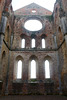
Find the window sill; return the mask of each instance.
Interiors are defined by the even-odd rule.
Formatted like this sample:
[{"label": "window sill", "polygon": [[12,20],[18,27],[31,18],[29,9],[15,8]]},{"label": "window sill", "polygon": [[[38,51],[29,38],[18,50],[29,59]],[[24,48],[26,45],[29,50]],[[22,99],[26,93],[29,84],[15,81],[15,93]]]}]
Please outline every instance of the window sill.
[{"label": "window sill", "polygon": [[50,78],[48,78],[44,80],[44,83],[54,83],[52,79]]},{"label": "window sill", "polygon": [[20,79],[15,79],[17,80],[13,80],[13,83],[22,83],[22,80]]},{"label": "window sill", "polygon": [[40,82],[36,79],[32,79],[28,80],[28,83],[38,83]]}]

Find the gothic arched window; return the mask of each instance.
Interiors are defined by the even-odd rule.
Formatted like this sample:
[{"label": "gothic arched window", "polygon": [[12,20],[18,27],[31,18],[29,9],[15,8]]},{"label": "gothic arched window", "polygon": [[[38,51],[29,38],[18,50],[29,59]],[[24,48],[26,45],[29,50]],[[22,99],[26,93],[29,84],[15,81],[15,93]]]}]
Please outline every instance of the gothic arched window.
[{"label": "gothic arched window", "polygon": [[31,42],[31,47],[34,48],[35,48],[35,39],[33,38]]},{"label": "gothic arched window", "polygon": [[22,39],[21,47],[24,48],[25,48],[25,39]]},{"label": "gothic arched window", "polygon": [[49,66],[50,68],[49,62],[47,59],[45,62],[45,78],[50,78],[50,69]]},{"label": "gothic arched window", "polygon": [[36,78],[36,61],[35,60],[31,60],[31,70],[30,68],[31,73],[30,78],[33,79],[31,78]]},{"label": "gothic arched window", "polygon": [[42,48],[45,48],[45,40],[46,39],[42,38]]},{"label": "gothic arched window", "polygon": [[17,79],[21,79],[22,77],[22,61],[20,60],[18,61],[17,70]]}]

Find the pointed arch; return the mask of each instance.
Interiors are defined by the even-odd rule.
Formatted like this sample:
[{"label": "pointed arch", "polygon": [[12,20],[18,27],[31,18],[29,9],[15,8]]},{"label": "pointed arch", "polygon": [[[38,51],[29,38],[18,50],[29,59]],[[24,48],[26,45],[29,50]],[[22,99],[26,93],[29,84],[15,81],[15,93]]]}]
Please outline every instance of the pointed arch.
[{"label": "pointed arch", "polygon": [[35,38],[32,38],[31,41],[31,48],[35,48],[36,44],[35,43]]},{"label": "pointed arch", "polygon": [[29,70],[28,74],[29,72],[29,77],[27,78],[32,79],[37,79],[38,77],[37,78],[38,74],[38,60],[36,56],[34,55],[32,55],[29,60]]},{"label": "pointed arch", "polygon": [[22,41],[21,46],[21,48],[25,48],[25,39],[24,38],[20,41]]},{"label": "pointed arch", "polygon": [[36,78],[36,62],[33,58],[33,60],[31,60],[31,74],[30,78],[33,79],[31,78]]},{"label": "pointed arch", "polygon": [[41,47],[44,48],[46,47],[46,39],[45,41],[46,36],[47,35],[43,34],[41,36]]},{"label": "pointed arch", "polygon": [[21,48],[25,48],[26,46],[26,41],[28,37],[26,34],[21,34],[20,37],[21,38],[20,45]]},{"label": "pointed arch", "polygon": [[20,60],[18,61],[17,70],[17,79],[21,79],[22,77],[22,61]]},{"label": "pointed arch", "polygon": [[42,48],[45,48],[45,39],[43,37],[41,41],[42,45]]},{"label": "pointed arch", "polygon": [[14,71],[13,78],[14,80],[21,79],[22,79],[22,75],[23,71],[22,73],[23,69],[23,60],[22,56],[18,55],[15,60],[14,63]]},{"label": "pointed arch", "polygon": [[45,78],[50,78],[50,69],[49,66],[50,68],[49,61],[47,60],[45,60]]},{"label": "pointed arch", "polygon": [[52,70],[51,72],[52,68],[52,60],[51,56],[47,55],[46,57],[45,55],[44,62],[44,71],[45,79],[51,78],[52,76]]}]

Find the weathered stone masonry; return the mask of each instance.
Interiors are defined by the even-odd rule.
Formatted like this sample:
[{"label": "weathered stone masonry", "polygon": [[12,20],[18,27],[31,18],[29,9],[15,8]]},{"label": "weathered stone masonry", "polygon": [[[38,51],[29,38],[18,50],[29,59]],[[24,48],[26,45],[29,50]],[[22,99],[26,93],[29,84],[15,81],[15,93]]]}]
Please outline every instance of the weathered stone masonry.
[{"label": "weathered stone masonry", "polygon": [[[56,2],[54,6],[54,10],[53,13],[50,11],[34,3],[33,3],[18,10],[14,12],[13,12],[11,4],[11,0],[0,0],[0,41],[0,94],[59,94],[61,93],[67,95],[67,1],[65,0],[56,0]],[[34,32],[26,30],[24,27],[25,21],[29,20],[30,19],[35,19],[40,20],[43,25],[43,28],[39,31],[34,31]],[[36,61],[36,79],[34,80],[30,79],[30,61],[33,59],[37,60]],[[49,60],[50,66],[50,79],[46,79],[45,77],[45,73],[44,64],[45,60]],[[20,60],[23,62],[22,73],[22,77],[21,79],[17,79],[17,64],[18,60]],[[31,48],[31,39],[34,38],[35,38],[36,42],[36,44],[35,48]],[[21,48],[21,41],[24,37],[25,41],[25,49]],[[42,44],[41,41],[43,37],[45,40],[45,45],[46,45],[45,49],[42,48]],[[37,11],[34,13],[33,14],[32,10],[33,10]]]}]

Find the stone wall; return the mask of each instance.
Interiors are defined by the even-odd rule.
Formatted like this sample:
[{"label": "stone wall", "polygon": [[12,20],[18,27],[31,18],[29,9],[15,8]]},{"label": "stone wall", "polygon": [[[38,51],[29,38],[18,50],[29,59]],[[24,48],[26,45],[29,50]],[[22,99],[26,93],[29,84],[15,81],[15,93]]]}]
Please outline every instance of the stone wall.
[{"label": "stone wall", "polygon": [[[67,20],[66,22],[67,16],[67,5],[66,7],[67,3],[66,0],[56,0],[55,7],[54,5],[54,10],[53,14],[48,10],[34,3],[33,3],[18,10],[14,12],[13,12],[11,4],[10,6],[11,0],[7,0],[6,4],[5,1],[6,0],[0,0],[0,22],[2,21],[1,19],[3,14],[2,12],[4,7],[4,12],[7,18],[6,26],[5,27],[5,31],[3,35],[2,34],[2,39],[0,61],[0,94],[41,94],[57,94],[62,93],[66,95],[67,95],[67,44],[66,39],[65,37],[67,33],[66,31],[66,27]],[[40,31],[31,32],[31,31],[25,29],[24,26],[25,21],[30,19],[38,19],[42,23],[43,27]],[[36,75],[37,78],[33,80],[30,79],[30,62],[33,58],[35,59],[37,64]],[[22,77],[21,79],[17,79],[17,70],[16,66],[18,61],[19,60],[21,59],[23,63],[22,72]],[[44,64],[45,60],[49,60],[50,66],[50,79],[46,79],[45,76],[45,68]],[[31,39],[34,37],[36,41],[36,46],[35,48],[31,48]],[[22,38],[25,38],[25,49],[21,48],[21,42]],[[43,37],[45,40],[46,47],[44,50],[42,47],[41,41]],[[32,12],[35,11],[35,13]],[[4,6],[5,4],[5,8]],[[3,40],[4,38],[4,42]],[[9,8],[11,9],[8,9]]]},{"label": "stone wall", "polygon": [[[61,4],[58,2],[56,2],[54,11],[56,11],[53,13],[59,16],[54,16],[54,21],[55,19],[54,24],[55,26],[54,31],[56,35],[57,45],[57,46],[61,45],[60,49],[58,50],[59,56],[59,63],[61,78],[60,76],[61,80],[62,90],[64,90],[63,93],[66,94],[67,92],[67,88],[65,84],[66,84],[66,80],[65,82],[66,78],[67,70],[67,54],[66,49],[67,51],[66,47],[67,49],[66,45],[65,34],[67,33],[66,30],[65,26],[66,27],[65,21],[67,23],[65,19],[67,18],[66,15],[66,9],[67,1],[63,0],[61,0]],[[56,0],[58,1],[60,0]],[[62,21],[63,19],[63,23]]]}]

